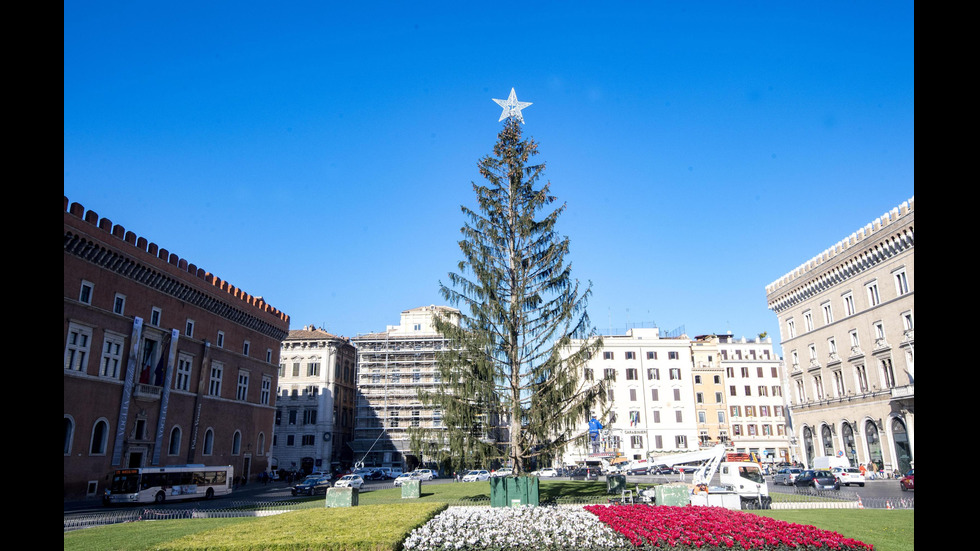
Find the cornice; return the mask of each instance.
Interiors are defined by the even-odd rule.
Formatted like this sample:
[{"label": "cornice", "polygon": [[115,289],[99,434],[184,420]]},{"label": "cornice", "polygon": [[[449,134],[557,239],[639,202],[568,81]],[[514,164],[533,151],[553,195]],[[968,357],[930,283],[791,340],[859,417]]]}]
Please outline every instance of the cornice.
[{"label": "cornice", "polygon": [[193,305],[218,316],[279,341],[284,340],[289,331],[262,320],[169,275],[108,248],[87,239],[74,232],[66,230],[64,237],[64,252],[104,269],[187,303]]}]

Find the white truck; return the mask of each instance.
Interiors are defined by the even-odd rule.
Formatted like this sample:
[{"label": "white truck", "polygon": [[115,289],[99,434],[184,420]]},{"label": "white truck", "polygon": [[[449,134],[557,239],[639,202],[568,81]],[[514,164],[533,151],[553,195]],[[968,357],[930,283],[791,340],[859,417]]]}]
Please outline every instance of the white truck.
[{"label": "white truck", "polygon": [[[726,450],[725,445],[719,444],[709,449],[655,457],[648,460],[651,467],[662,465],[671,468],[680,465],[696,463],[700,465],[693,476],[692,504],[713,505],[717,504],[732,509],[768,509],[771,505],[768,487],[760,467],[756,462],[725,462]],[[711,480],[717,472],[721,487],[710,487]]]},{"label": "white truck", "polygon": [[846,468],[851,467],[850,462],[845,457],[833,456],[823,456],[814,458],[812,468],[815,470],[831,470],[836,467]]}]

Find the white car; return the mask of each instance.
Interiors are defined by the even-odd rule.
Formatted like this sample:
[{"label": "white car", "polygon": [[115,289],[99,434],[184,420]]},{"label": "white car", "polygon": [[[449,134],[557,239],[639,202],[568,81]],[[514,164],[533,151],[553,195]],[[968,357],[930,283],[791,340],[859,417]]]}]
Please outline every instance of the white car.
[{"label": "white car", "polygon": [[559,477],[557,470],[552,468],[545,468],[540,471],[538,475],[540,477]]},{"label": "white car", "polygon": [[471,470],[464,475],[462,479],[463,482],[488,481],[490,477],[490,473],[486,470]]},{"label": "white car", "polygon": [[859,469],[851,467],[844,468],[842,467],[836,467],[831,470],[837,480],[843,485],[849,486],[852,484],[856,484],[861,487],[865,487],[865,478]]},{"label": "white car", "polygon": [[514,474],[513,473],[512,469],[499,469],[492,473],[490,477],[502,477],[511,476]]},{"label": "white car", "polygon": [[415,469],[414,473],[418,475],[419,479],[424,481],[427,480],[433,480],[436,476],[435,471],[428,469]]},{"label": "white car", "polygon": [[394,486],[400,486],[404,483],[411,480],[421,480],[415,471],[407,473],[402,474],[395,478],[393,482]]},{"label": "white car", "polygon": [[364,483],[364,479],[360,475],[354,474],[349,474],[342,477],[335,482],[334,487],[340,488],[345,487],[355,488],[359,489]]}]

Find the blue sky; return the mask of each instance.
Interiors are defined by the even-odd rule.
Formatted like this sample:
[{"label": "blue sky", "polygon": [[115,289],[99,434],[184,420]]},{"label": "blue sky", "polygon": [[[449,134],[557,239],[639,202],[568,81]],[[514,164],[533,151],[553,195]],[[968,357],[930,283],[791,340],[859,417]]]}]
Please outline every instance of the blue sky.
[{"label": "blue sky", "polygon": [[294,329],[311,323],[345,336],[385,329],[404,309],[445,302],[437,289],[459,260],[460,205],[473,206],[477,160],[490,152],[502,125],[494,98],[506,98],[511,88],[526,102],[524,134],[536,140],[554,193],[568,205],[558,229],[571,239],[573,275],[594,285],[589,314],[600,333],[622,333],[628,325],[655,324],[667,331],[682,328],[690,335],[727,331],[750,338],[765,330],[778,342],[777,317],[766,308],[765,286],[914,195],[914,4],[910,2],[610,2],[530,2],[522,4],[439,2],[184,2],[66,2],[64,6],[64,195],[290,314]]}]

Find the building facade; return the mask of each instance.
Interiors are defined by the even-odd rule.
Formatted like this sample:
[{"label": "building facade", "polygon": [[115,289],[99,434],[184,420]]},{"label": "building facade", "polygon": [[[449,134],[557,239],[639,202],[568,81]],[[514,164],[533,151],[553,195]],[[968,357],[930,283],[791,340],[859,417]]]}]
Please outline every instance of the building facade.
[{"label": "building facade", "polygon": [[842,455],[854,465],[872,463],[889,475],[907,470],[914,462],[914,197],[766,287],[768,306],[778,316],[789,384],[791,415],[796,458],[809,466],[817,456]]},{"label": "building facade", "polygon": [[64,198],[64,499],[95,497],[103,491],[111,471],[118,468],[188,464],[233,465],[237,477],[251,478],[267,468],[272,441],[279,345],[288,332],[289,317],[266,303],[104,218]]},{"label": "building facade", "polygon": [[409,430],[414,428],[439,430],[442,426],[442,415],[439,410],[423,405],[417,394],[420,389],[434,391],[442,385],[436,365],[436,355],[447,347],[447,340],[435,330],[436,315],[458,323],[460,313],[456,309],[444,306],[428,306],[402,311],[399,325],[387,327],[386,331],[353,337],[357,358],[357,397],[353,446],[355,462],[370,466],[408,469],[430,459],[412,456]]},{"label": "building facade", "polygon": [[735,339],[730,335],[719,335],[720,366],[724,373],[724,391],[728,408],[730,446],[735,453],[753,454],[762,461],[776,463],[790,460],[789,439],[787,433],[787,409],[784,395],[782,361],[773,351],[771,339],[761,337],[757,339]]},{"label": "building facade", "polygon": [[[603,348],[586,363],[580,376],[585,384],[605,379],[607,386],[607,415],[595,415],[602,426],[597,438],[566,450],[563,463],[570,465],[618,457],[630,459],[646,459],[650,453],[658,454],[676,451],[690,451],[698,448],[698,433],[693,384],[691,346],[686,336],[679,338],[662,338],[658,328],[633,328],[624,335],[603,336]],[[588,432],[588,420],[583,420],[582,433]],[[571,348],[576,349],[582,344],[573,340]]]},{"label": "building facade", "polygon": [[277,400],[273,445],[272,468],[310,473],[314,470],[333,471],[350,465],[353,461],[349,443],[353,440],[356,360],[355,350],[349,339],[333,335],[319,328],[309,326],[299,330],[291,330],[282,344],[278,377]]}]

